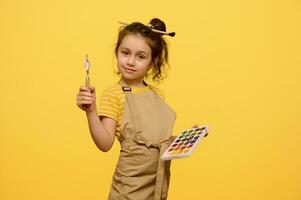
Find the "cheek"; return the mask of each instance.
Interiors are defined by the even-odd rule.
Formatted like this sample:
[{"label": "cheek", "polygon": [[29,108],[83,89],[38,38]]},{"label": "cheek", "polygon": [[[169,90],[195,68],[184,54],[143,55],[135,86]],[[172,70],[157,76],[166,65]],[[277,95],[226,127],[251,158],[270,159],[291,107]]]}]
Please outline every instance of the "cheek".
[{"label": "cheek", "polygon": [[117,58],[117,64],[123,64],[125,61],[125,59],[121,56],[119,55]]},{"label": "cheek", "polygon": [[143,66],[149,67],[152,63],[150,62],[153,60],[150,59],[146,59],[141,62]]},{"label": "cheek", "polygon": [[150,62],[147,62],[143,61],[145,62],[140,62],[139,65],[136,65],[143,69],[143,71],[147,71],[151,66],[150,67]]}]

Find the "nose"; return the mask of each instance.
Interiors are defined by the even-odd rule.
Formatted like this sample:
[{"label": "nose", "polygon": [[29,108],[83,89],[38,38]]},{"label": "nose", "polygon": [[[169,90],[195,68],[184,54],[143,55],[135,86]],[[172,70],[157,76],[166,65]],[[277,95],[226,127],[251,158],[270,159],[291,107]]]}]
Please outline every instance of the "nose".
[{"label": "nose", "polygon": [[130,66],[135,66],[135,57],[133,56],[129,56],[127,60],[127,64]]}]

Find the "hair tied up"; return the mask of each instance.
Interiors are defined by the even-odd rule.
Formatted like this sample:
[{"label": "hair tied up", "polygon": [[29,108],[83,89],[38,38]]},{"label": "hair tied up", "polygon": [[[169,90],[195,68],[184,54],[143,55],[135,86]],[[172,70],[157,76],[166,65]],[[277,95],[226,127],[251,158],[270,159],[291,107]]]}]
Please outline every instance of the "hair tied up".
[{"label": "hair tied up", "polygon": [[[174,37],[175,36],[175,32],[169,32],[156,29],[154,25],[150,24],[145,25],[151,29],[151,31],[164,35],[167,35],[171,37]],[[118,21],[118,23],[119,23],[126,26],[130,24],[124,22]]]}]

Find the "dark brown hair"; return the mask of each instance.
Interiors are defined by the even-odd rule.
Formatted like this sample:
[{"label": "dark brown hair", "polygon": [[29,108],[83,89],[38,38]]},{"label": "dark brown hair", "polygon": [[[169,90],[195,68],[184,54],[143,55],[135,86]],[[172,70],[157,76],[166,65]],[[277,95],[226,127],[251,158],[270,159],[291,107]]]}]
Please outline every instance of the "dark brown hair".
[{"label": "dark brown hair", "polygon": [[[122,27],[121,27],[118,34],[118,39],[115,48],[115,54],[117,57],[118,49],[124,37],[130,34],[138,34],[144,37],[147,43],[150,47],[152,52],[152,61],[154,65],[152,69],[152,80],[158,83],[166,78],[166,64],[168,67],[168,49],[167,44],[165,40],[162,36],[162,34],[152,31],[150,27],[139,22],[134,22],[130,24]],[[162,31],[166,31],[166,27],[164,22],[157,18],[153,18],[149,23],[154,29]]]}]

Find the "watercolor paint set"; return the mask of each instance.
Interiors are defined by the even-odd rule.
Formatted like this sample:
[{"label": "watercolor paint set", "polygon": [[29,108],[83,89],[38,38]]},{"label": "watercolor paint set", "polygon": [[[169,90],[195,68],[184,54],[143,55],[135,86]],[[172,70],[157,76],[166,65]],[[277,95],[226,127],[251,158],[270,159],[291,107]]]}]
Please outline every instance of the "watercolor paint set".
[{"label": "watercolor paint set", "polygon": [[166,150],[162,155],[161,158],[163,160],[169,160],[181,158],[189,157],[205,135],[207,134],[207,126],[205,126],[201,127],[193,128],[182,131],[182,133],[176,137],[176,138],[172,143]]}]

